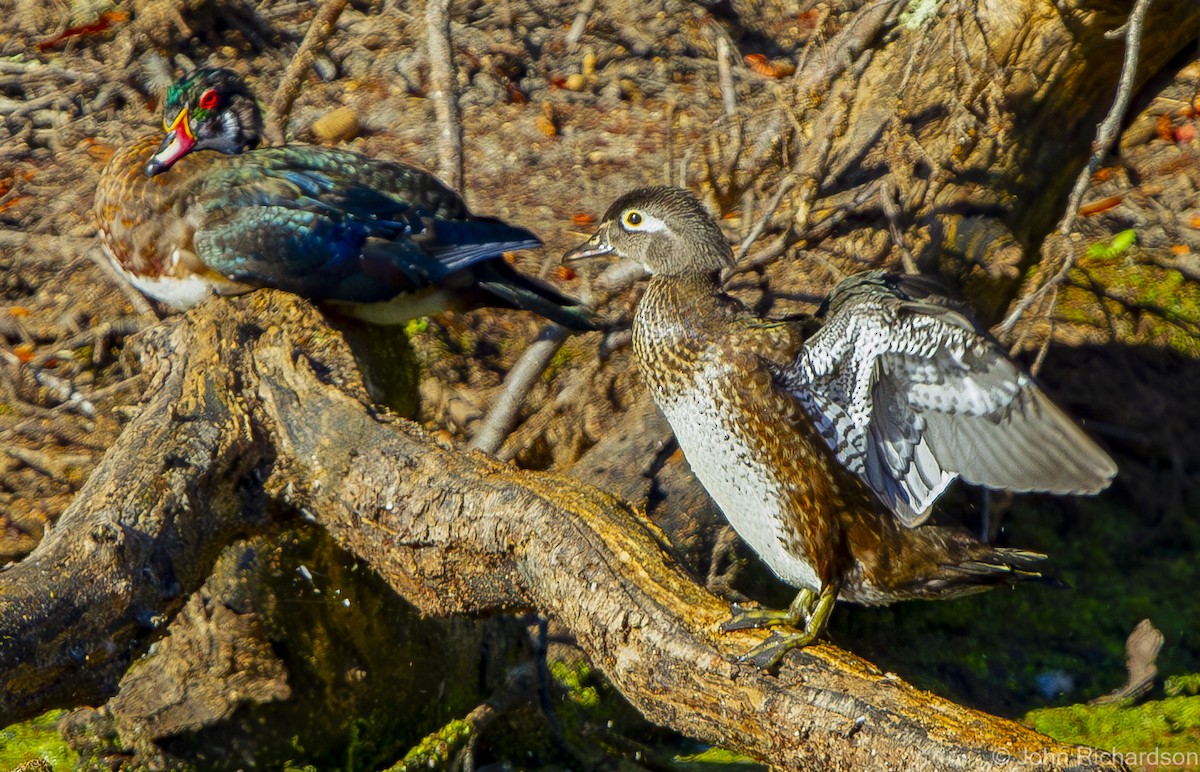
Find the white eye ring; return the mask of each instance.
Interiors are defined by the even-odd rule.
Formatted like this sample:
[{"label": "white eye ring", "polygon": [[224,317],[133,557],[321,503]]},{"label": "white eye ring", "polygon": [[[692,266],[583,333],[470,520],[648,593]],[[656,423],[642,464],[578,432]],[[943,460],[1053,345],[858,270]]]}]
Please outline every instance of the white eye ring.
[{"label": "white eye ring", "polygon": [[641,210],[635,209],[629,209],[624,212],[620,219],[621,227],[628,232],[658,232],[667,230],[666,224],[660,219]]}]

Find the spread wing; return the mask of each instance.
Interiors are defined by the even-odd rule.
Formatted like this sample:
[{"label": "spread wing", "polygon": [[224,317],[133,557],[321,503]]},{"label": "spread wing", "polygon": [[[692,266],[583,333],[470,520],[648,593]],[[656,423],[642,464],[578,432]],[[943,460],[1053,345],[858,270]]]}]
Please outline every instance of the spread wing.
[{"label": "spread wing", "polygon": [[253,286],[267,286],[290,291],[317,300],[337,300],[364,303],[380,301],[441,282],[447,275],[500,256],[502,252],[537,247],[541,242],[529,231],[494,220],[472,216],[455,193],[421,170],[325,149],[306,153],[304,148],[284,147],[216,160],[191,200],[198,213],[193,241],[196,252],[207,265],[231,279]]},{"label": "spread wing", "polygon": [[826,325],[807,342],[793,363],[778,374],[781,381],[799,400],[841,462],[861,477],[907,526],[921,523],[940,494],[956,477],[997,490],[1091,493],[1105,488],[1117,471],[1114,462],[1006,356],[1002,350],[948,303],[927,294],[927,286],[910,284],[903,278],[870,271],[842,282],[829,298]]}]

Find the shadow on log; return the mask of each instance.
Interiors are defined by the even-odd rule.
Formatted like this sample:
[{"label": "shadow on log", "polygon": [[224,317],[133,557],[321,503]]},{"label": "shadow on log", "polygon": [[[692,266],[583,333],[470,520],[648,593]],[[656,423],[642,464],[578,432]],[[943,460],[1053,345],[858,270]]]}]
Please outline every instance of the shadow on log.
[{"label": "shadow on log", "polygon": [[899,767],[977,768],[1006,760],[1036,759],[1055,769],[1089,759],[1026,728],[922,692],[833,646],[819,645],[789,656],[777,677],[731,662],[764,634],[719,635],[715,628],[728,614],[727,606],[688,578],[671,559],[662,534],[622,500],[564,476],[530,472],[438,446],[411,423],[380,414],[369,405],[346,348],[312,308],[280,293],[258,292],[244,299],[213,301],[140,337],[138,349],[151,383],[144,409],[109,452],[57,526],[27,559],[0,574],[0,723],[6,724],[54,707],[94,704],[114,694],[118,680],[212,571],[218,552],[235,539],[300,514],[312,519],[423,613],[439,616],[541,610],[569,629],[595,665],[650,719],[691,736],[741,751],[776,767],[864,768],[880,757]]}]

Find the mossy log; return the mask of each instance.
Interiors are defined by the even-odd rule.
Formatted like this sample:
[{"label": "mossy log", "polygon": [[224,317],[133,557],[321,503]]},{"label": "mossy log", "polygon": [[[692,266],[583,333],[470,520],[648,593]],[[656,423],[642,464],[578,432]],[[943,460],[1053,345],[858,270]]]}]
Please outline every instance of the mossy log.
[{"label": "mossy log", "polygon": [[1075,751],[1010,721],[977,712],[920,690],[831,645],[818,645],[791,656],[775,676],[733,662],[763,634],[718,634],[729,608],[686,576],[670,557],[662,534],[624,501],[566,476],[531,472],[441,447],[408,422],[372,409],[346,348],[312,308],[282,293],[260,292],[243,299],[213,301],[140,337],[137,347],[151,384],[144,409],[109,452],[52,532],[27,559],[0,574],[0,722],[6,724],[57,706],[93,704],[112,695],[121,676],[211,572],[218,552],[233,540],[287,517],[310,517],[417,608],[432,616],[541,609],[570,629],[591,660],[649,719],[780,767],[863,768],[882,757],[901,767],[976,768],[1008,759],[1015,769],[1025,758],[1074,761]]}]

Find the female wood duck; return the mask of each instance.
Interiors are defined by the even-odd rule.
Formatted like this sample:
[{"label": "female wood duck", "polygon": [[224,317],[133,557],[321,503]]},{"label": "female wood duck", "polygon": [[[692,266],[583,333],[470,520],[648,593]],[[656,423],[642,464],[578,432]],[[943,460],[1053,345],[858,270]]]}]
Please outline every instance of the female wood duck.
[{"label": "female wood duck", "polygon": [[792,648],[809,644],[821,633],[837,598],[867,605],[961,596],[1003,583],[1046,579],[1037,568],[1044,555],[983,544],[963,530],[923,524],[935,499],[955,479],[1006,490],[1088,494],[1106,488],[1117,470],[1112,460],[1058,408],[967,318],[929,294],[927,282],[873,271],[852,277],[838,285],[825,305],[826,324],[805,341],[798,325],[760,320],[721,290],[720,273],[733,265],[732,253],[715,220],[689,192],[675,188],[659,187],[632,191],[612,204],[595,235],[563,259],[613,254],[641,262],[652,276],[634,320],[634,352],[641,371],[696,475],[745,541],[782,580],[802,590],[787,611],[750,610],[736,613],[724,630],[780,624],[803,625],[803,632],[773,636],[743,659],[768,668]]},{"label": "female wood duck", "polygon": [[542,282],[517,273],[502,257],[504,252],[541,246],[540,239],[525,229],[471,214],[459,196],[430,174],[419,169],[330,148],[299,145],[255,149],[261,140],[260,107],[240,76],[227,69],[199,69],[170,86],[164,106],[164,135],[148,136],[117,152],[102,173],[94,209],[106,251],[122,274],[143,293],[182,310],[213,294],[232,294],[267,286],[293,292],[374,324],[393,324],[448,308],[491,306],[530,310],[573,330],[595,329],[590,314],[581,304]]}]

